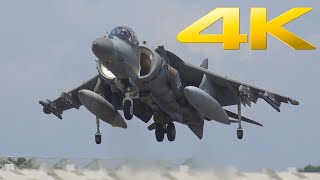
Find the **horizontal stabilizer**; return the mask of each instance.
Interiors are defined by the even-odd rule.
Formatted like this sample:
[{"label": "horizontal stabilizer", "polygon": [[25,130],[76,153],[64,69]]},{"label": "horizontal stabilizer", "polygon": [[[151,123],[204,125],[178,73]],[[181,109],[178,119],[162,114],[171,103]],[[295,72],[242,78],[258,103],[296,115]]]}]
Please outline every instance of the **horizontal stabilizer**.
[{"label": "horizontal stabilizer", "polygon": [[[255,121],[242,116],[241,117],[241,121],[242,121],[252,124],[257,125],[263,127],[263,125]],[[235,119],[238,119],[238,115],[237,114],[227,110],[225,110],[228,116]],[[230,120],[231,123],[238,123],[238,120]]]}]

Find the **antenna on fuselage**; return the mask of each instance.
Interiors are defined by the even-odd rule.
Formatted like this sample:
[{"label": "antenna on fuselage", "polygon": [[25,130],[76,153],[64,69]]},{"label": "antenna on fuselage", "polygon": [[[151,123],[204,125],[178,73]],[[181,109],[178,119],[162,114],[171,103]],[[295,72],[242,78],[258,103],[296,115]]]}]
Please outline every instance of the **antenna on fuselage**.
[{"label": "antenna on fuselage", "polygon": [[106,25],[106,28],[107,32],[106,36],[108,36],[109,32],[108,31],[108,25]]}]

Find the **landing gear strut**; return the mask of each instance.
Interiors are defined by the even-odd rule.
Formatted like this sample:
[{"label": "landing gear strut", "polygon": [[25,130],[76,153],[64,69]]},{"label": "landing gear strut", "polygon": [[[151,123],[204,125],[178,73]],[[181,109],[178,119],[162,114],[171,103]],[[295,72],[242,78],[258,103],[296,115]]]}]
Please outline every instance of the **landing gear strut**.
[{"label": "landing gear strut", "polygon": [[242,139],[243,137],[243,130],[241,126],[241,103],[239,103],[238,106],[238,120],[239,126],[237,130],[237,137],[238,139]]},{"label": "landing gear strut", "polygon": [[126,120],[131,120],[133,116],[133,104],[131,99],[129,100],[124,100],[123,103],[123,108],[124,116]]},{"label": "landing gear strut", "polygon": [[95,135],[95,140],[96,144],[101,144],[102,139],[101,136],[100,129],[99,128],[100,122],[98,117],[96,117],[97,132]]},{"label": "landing gear strut", "polygon": [[125,95],[125,97],[123,101],[123,110],[125,119],[130,120],[132,119],[133,115],[133,100],[131,99],[138,97],[138,94],[136,90],[132,88],[127,88]]}]

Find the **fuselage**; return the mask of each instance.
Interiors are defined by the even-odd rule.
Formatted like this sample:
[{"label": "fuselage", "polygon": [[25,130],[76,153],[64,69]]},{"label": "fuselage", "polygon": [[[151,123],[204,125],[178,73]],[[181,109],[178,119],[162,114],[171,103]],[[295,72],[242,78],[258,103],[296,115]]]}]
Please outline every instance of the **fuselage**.
[{"label": "fuselage", "polygon": [[[190,124],[190,121],[202,121],[204,117],[192,108],[186,105],[183,93],[184,85],[180,80],[178,72],[168,64],[168,60],[160,53],[144,45],[140,47],[138,42],[133,40],[133,37],[128,30],[123,30],[127,35],[114,33],[110,35],[96,39],[93,43],[92,48],[94,54],[98,57],[101,64],[109,70],[110,70],[115,77],[116,81],[121,81],[120,85],[116,87],[120,89],[123,88],[121,91],[125,92],[127,87],[131,87],[135,89],[139,92],[140,99],[154,102],[150,104],[146,102],[155,112],[163,114],[168,117],[169,121],[176,121],[185,124]],[[121,33],[122,29],[116,31]],[[146,98],[142,98],[141,96],[146,96]]]}]

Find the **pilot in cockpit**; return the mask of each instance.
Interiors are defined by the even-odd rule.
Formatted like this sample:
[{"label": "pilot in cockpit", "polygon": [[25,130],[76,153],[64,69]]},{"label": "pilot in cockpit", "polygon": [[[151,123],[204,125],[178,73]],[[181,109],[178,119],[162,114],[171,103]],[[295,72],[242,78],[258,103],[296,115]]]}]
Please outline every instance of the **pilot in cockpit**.
[{"label": "pilot in cockpit", "polygon": [[127,41],[131,43],[136,44],[138,43],[138,41],[134,35],[133,36],[131,32],[130,31],[130,30],[125,27],[118,27],[112,30],[110,35],[115,36],[119,38]]}]

